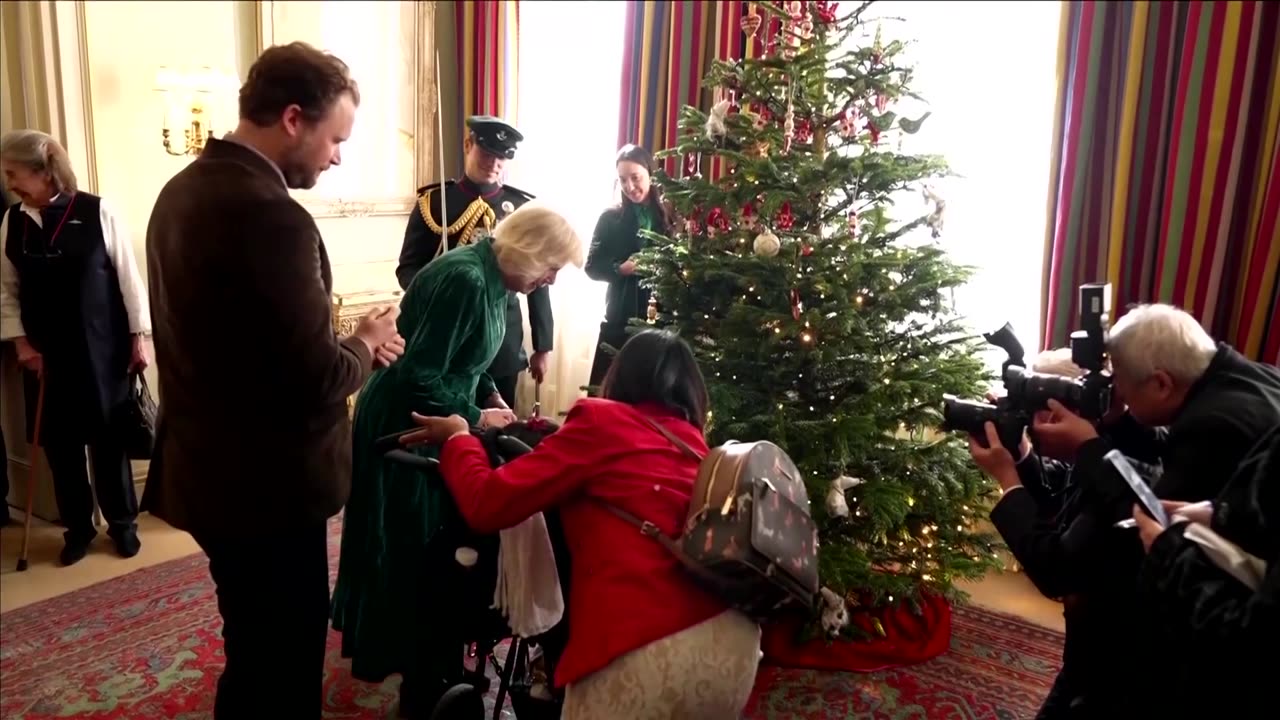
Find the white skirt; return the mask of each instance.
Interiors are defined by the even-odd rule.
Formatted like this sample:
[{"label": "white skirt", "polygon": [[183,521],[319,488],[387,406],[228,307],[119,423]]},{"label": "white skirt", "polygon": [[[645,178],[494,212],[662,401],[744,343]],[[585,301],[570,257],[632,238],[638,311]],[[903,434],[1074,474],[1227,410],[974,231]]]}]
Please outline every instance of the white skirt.
[{"label": "white skirt", "polygon": [[758,625],[737,611],[728,610],[695,626],[649,644],[616,659],[604,668],[568,686],[562,718],[566,720],[733,720],[739,718],[749,699],[761,656],[761,631]]}]

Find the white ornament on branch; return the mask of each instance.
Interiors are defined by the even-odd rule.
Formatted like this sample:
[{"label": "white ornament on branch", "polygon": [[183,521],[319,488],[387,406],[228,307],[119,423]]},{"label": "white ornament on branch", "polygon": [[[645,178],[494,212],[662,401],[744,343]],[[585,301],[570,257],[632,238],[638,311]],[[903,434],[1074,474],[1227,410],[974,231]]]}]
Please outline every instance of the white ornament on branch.
[{"label": "white ornament on branch", "polygon": [[837,636],[841,630],[849,625],[849,616],[847,604],[843,598],[827,587],[821,587],[820,592],[823,602],[823,607],[821,615],[821,624],[825,632],[831,637]]},{"label": "white ornament on branch", "polygon": [[757,256],[766,257],[773,257],[777,255],[780,250],[780,239],[773,233],[767,229],[757,235],[753,243],[753,251]]},{"label": "white ornament on branch", "polygon": [[731,106],[731,102],[728,98],[720,100],[714,104],[708,116],[706,124],[706,130],[707,138],[714,141],[727,135],[727,129],[726,118]]},{"label": "white ornament on branch", "polygon": [[862,479],[845,476],[839,476],[832,481],[827,494],[825,502],[828,514],[833,517],[849,517],[850,511],[844,492],[863,483]]},{"label": "white ornament on branch", "polygon": [[935,239],[940,237],[943,228],[944,220],[944,214],[946,207],[946,201],[940,195],[932,185],[925,185],[922,190],[922,194],[926,202],[931,202],[935,205],[933,211],[927,216],[926,221],[931,230],[931,237]]}]

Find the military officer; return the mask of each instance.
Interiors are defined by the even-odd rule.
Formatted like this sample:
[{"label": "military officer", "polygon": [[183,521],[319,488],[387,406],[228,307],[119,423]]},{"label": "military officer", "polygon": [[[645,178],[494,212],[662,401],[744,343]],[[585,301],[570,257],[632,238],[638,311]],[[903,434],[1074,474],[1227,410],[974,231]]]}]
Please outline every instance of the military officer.
[{"label": "military officer", "polygon": [[[517,144],[524,138],[515,128],[500,119],[488,116],[473,116],[467,120],[468,133],[464,141],[464,174],[460,179],[425,186],[418,190],[418,204],[409,219],[396,273],[400,286],[406,289],[417,272],[434,258],[460,245],[469,244],[485,234],[506,216],[534,196],[500,181],[506,160],[514,159]],[[502,345],[488,372],[506,406],[514,407],[518,375],[527,368],[537,383],[544,379],[549,355],[553,345],[553,321],[548,288],[542,287],[527,296],[534,354],[530,358],[524,350],[523,317],[517,293],[508,292],[506,333]],[[440,193],[443,193],[448,222],[441,222]],[[478,406],[490,407],[495,404],[488,398],[478,398]],[[441,244],[441,235],[447,229],[447,248]]]}]

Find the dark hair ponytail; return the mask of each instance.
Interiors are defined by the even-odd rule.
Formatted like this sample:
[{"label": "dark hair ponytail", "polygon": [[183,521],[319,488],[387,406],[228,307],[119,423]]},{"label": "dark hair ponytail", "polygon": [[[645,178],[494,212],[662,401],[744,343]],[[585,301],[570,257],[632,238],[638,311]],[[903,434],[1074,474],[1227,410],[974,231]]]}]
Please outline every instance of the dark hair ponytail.
[{"label": "dark hair ponytail", "polygon": [[[668,203],[666,203],[661,189],[652,179],[657,167],[651,153],[641,146],[629,143],[620,148],[615,159],[615,167],[623,161],[633,162],[646,168],[651,175],[651,185],[647,201],[661,224],[661,228],[656,228],[664,233],[669,233],[673,224],[672,218],[673,213]],[[619,207],[625,207],[630,201],[620,193]]]}]

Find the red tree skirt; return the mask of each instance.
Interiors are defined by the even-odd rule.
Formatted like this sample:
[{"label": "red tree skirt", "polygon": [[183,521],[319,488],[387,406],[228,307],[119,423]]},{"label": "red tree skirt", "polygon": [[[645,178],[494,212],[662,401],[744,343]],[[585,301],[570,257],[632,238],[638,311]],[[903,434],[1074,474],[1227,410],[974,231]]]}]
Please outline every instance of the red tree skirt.
[{"label": "red tree skirt", "polygon": [[[951,632],[951,606],[942,596],[928,595],[921,599],[921,614],[917,615],[905,604],[873,612],[852,614],[851,622],[872,634],[873,639],[856,641],[829,641],[823,636],[802,644],[796,641],[803,621],[790,619],[764,626],[762,641],[764,662],[781,667],[862,672],[872,672],[924,662],[944,653],[949,648]],[[880,638],[874,627],[874,618],[879,620],[886,634]]]}]

